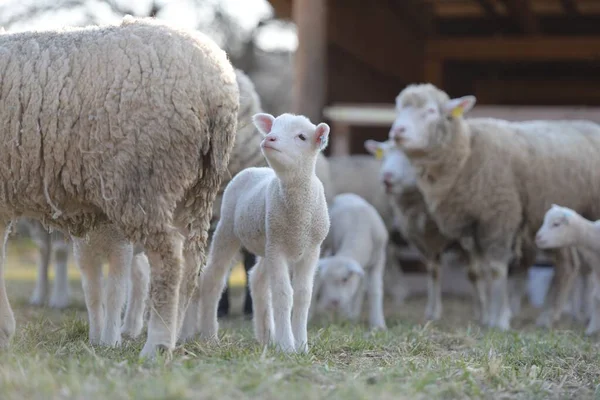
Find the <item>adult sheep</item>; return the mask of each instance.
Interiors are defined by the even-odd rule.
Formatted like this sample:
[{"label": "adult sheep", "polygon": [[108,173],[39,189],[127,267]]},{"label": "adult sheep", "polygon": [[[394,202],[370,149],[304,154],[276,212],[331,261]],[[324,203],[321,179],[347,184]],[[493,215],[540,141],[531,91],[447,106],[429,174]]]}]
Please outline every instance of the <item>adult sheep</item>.
[{"label": "adult sheep", "polygon": [[[476,99],[473,95],[450,99],[446,93],[430,84],[409,85],[396,98],[397,115],[389,135],[405,153],[418,171],[418,183],[429,209],[443,234],[451,238],[458,239],[481,261],[482,268],[492,276],[489,325],[509,330],[511,316],[508,299],[506,280],[509,262],[514,255],[512,250],[519,240],[531,243],[548,207],[553,203],[565,204],[587,215],[600,216],[600,185],[594,185],[600,179],[600,126],[586,121],[539,121],[517,122],[483,118],[465,120],[462,115],[473,107]],[[561,258],[554,265],[564,263]]]},{"label": "adult sheep", "polygon": [[[235,136],[239,97],[234,71],[224,51],[203,34],[174,28],[154,20],[125,17],[120,25],[95,26],[42,32],[7,33],[0,36],[0,118],[3,122],[1,150],[0,230],[6,238],[10,218],[21,216],[33,218],[80,238],[104,223],[112,224],[131,242],[143,243],[151,266],[151,311],[147,339],[140,356],[154,357],[159,350],[172,351],[191,294],[195,288],[198,266],[203,262],[212,205],[228,163]],[[7,345],[14,331],[15,323],[2,279],[0,283],[0,345]]]}]

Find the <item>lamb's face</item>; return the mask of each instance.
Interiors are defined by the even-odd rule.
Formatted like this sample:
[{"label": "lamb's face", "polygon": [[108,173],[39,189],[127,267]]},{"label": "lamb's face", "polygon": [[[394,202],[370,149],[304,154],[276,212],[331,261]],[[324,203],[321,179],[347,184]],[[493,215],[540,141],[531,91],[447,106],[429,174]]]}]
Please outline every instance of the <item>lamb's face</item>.
[{"label": "lamb's face", "polygon": [[319,260],[319,273],[320,287],[318,296],[316,302],[316,310],[318,313],[340,311],[345,315],[349,315],[353,301],[358,294],[362,277],[364,276],[364,270],[354,259],[333,256],[323,258]]},{"label": "lamb's face", "polygon": [[382,163],[379,175],[380,180],[385,187],[388,194],[401,194],[405,189],[415,187],[417,183],[417,179],[415,171],[408,158],[401,149],[395,146],[393,142],[389,141],[383,142],[379,142],[372,140],[367,140],[364,145],[367,150],[376,157],[381,159]]},{"label": "lamb's face", "polygon": [[450,141],[457,128],[456,123],[462,119],[462,115],[473,107],[476,100],[474,96],[466,96],[456,99],[440,100],[440,96],[433,96],[429,93],[419,96],[412,93],[406,96],[401,92],[396,99],[396,118],[389,132],[389,138],[399,147],[408,153],[426,153],[439,149]]},{"label": "lamb's face", "polygon": [[316,161],[316,157],[319,152],[325,149],[328,143],[329,126],[323,122],[316,126],[305,117],[300,115],[282,114],[276,118],[269,114],[263,113],[253,115],[253,121],[258,130],[265,136],[261,144],[261,150],[271,167],[277,171],[282,171],[300,167],[310,161]]},{"label": "lamb's face", "polygon": [[538,231],[535,239],[537,247],[541,249],[546,249],[559,248],[575,244],[575,234],[573,224],[573,211],[568,208],[555,205],[552,205],[550,209],[546,212],[542,226]]}]

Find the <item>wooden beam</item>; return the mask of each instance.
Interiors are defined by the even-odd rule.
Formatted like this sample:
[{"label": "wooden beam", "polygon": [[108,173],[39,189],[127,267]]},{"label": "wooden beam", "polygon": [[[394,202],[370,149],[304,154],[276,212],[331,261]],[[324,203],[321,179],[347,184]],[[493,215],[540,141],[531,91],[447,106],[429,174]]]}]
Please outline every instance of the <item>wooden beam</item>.
[{"label": "wooden beam", "polygon": [[474,38],[470,37],[462,38],[434,39],[426,41],[426,59],[474,61],[503,61],[507,62],[516,61],[581,61],[600,60],[600,37],[538,37],[504,38]]},{"label": "wooden beam", "polygon": [[473,94],[477,97],[478,103],[491,104],[523,104],[556,105],[576,104],[585,105],[600,105],[600,80],[595,80],[582,78],[565,80],[559,79],[524,79],[485,79],[473,81]]},{"label": "wooden beam", "polygon": [[574,16],[578,14],[577,6],[576,5],[574,1],[575,0],[560,0],[562,6],[565,11],[568,15]]},{"label": "wooden beam", "polygon": [[485,12],[488,15],[492,17],[497,18],[499,15],[494,5],[491,0],[478,0],[478,2],[481,7]]},{"label": "wooden beam", "polygon": [[386,0],[391,10],[395,12],[398,17],[407,23],[413,26],[420,36],[430,36],[434,34],[434,20],[433,5],[424,3],[419,0]]},{"label": "wooden beam", "polygon": [[503,0],[504,3],[509,13],[517,22],[522,30],[525,34],[534,35],[539,34],[541,31],[539,23],[531,7],[531,4],[529,0]]},{"label": "wooden beam", "polygon": [[269,0],[269,2],[273,8],[274,13],[276,18],[281,19],[292,19],[292,4],[294,0]]},{"label": "wooden beam", "polygon": [[329,14],[327,35],[330,43],[337,45],[356,58],[370,65],[379,72],[387,76],[400,78],[406,82],[421,79],[421,73],[424,45],[424,40],[417,38],[408,24],[403,24],[382,0],[371,0],[366,8],[363,1],[355,0],[328,0],[328,6]]},{"label": "wooden beam", "polygon": [[315,123],[320,122],[325,101],[326,79],[326,29],[327,11],[326,0],[294,0],[292,12],[293,19],[297,27],[298,37],[298,45],[294,59],[295,64],[292,91],[292,108],[294,113],[305,115]]}]

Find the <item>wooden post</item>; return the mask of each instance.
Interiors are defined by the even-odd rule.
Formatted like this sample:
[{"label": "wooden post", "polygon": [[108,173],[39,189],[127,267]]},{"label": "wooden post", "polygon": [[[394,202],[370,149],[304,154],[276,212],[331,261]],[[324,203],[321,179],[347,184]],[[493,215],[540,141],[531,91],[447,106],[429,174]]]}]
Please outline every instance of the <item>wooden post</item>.
[{"label": "wooden post", "polygon": [[298,41],[298,47],[295,54],[295,65],[294,80],[292,89],[293,99],[292,107],[294,113],[306,115],[314,124],[321,122],[323,108],[325,103],[326,45],[326,7],[325,0],[293,0],[292,17],[297,27]]}]

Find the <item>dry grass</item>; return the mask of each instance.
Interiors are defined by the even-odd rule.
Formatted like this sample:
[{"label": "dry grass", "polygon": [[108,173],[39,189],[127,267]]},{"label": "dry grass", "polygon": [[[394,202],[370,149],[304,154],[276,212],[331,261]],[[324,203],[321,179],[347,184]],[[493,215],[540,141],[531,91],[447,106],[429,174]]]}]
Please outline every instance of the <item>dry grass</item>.
[{"label": "dry grass", "polygon": [[[33,284],[35,261],[28,244],[11,245],[7,274],[10,296],[17,316],[18,330],[10,350],[0,354],[0,399],[108,398],[112,400],[133,398],[156,399],[319,399],[323,398],[364,399],[492,398],[497,399],[600,398],[600,347],[597,339],[583,337],[581,326],[566,321],[552,332],[536,329],[531,325],[537,310],[528,309],[515,325],[519,330],[506,333],[482,330],[471,322],[471,305],[462,299],[447,299],[445,321],[435,324],[423,324],[421,320],[424,304],[422,299],[411,300],[399,310],[387,309],[389,330],[371,335],[364,326],[351,326],[343,323],[328,325],[321,321],[312,324],[310,330],[311,351],[308,355],[286,356],[270,350],[264,351],[253,341],[250,322],[239,316],[222,322],[221,344],[215,347],[195,342],[178,348],[172,361],[155,365],[142,364],[136,359],[144,339],[126,343],[119,349],[92,347],[87,344],[87,322],[78,275],[73,267],[71,284],[75,298],[73,306],[63,312],[27,306]],[[235,313],[242,308],[237,298],[233,305]],[[240,283],[241,273],[233,282]]]}]

